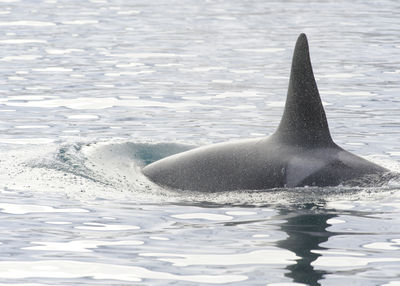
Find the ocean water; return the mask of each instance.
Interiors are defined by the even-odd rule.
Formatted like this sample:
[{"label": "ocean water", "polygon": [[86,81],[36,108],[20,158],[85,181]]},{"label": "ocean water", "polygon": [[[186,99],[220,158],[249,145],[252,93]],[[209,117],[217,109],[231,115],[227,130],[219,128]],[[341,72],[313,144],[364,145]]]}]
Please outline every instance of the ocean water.
[{"label": "ocean water", "polygon": [[270,135],[278,124],[283,111],[293,49],[297,37],[302,31],[308,35],[313,67],[334,140],[346,149],[395,171],[400,171],[400,38],[399,1],[359,1],[177,0],[137,1],[107,0],[0,0],[0,285],[36,286],[53,285],[263,285],[267,286],[304,285],[400,285],[400,180],[392,179],[382,186],[360,187],[302,188],[282,190],[203,193],[167,190],[153,184],[140,173],[141,167],[162,157],[205,144]]}]

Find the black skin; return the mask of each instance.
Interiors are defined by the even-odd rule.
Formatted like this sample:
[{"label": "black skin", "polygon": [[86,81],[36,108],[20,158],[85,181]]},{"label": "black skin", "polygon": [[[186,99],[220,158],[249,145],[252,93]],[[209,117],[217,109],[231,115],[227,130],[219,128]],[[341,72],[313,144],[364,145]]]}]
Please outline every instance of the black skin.
[{"label": "black skin", "polygon": [[194,149],[162,159],[143,168],[143,173],[152,181],[162,186],[172,188],[208,192],[239,190],[262,190],[276,188],[310,186],[336,186],[345,181],[373,174],[382,174],[389,171],[384,168],[350,153],[335,144],[331,137],[325,113],[312,70],[307,39],[305,35],[301,34],[297,41],[293,57],[290,80],[284,113],[280,123],[275,133],[269,137],[263,138],[243,140],[235,142],[216,144]]}]

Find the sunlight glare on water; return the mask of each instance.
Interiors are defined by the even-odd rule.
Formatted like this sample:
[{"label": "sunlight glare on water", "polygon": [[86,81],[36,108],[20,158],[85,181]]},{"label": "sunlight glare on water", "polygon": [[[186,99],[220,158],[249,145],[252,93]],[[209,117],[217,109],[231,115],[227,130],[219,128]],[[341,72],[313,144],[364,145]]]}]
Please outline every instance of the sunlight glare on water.
[{"label": "sunlight glare on water", "polygon": [[400,179],[393,178],[383,185],[322,188],[311,187],[281,190],[203,193],[168,190],[155,185],[142,175],[141,167],[164,157],[204,144],[269,135],[276,129],[283,111],[293,49],[298,34],[304,32],[308,36],[313,67],[333,138],[346,149],[394,171],[400,171],[399,122],[399,66],[400,40],[399,1],[375,1],[202,1],[40,0],[36,1],[0,0],[0,241],[0,285],[42,286],[47,285],[294,285],[400,285]]}]

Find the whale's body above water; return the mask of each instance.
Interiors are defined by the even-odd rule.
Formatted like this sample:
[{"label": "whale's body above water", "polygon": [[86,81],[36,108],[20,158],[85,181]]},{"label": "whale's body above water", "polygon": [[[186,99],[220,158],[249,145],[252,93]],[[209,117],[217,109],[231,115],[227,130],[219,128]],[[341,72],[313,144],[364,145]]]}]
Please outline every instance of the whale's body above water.
[{"label": "whale's body above water", "polygon": [[151,164],[143,168],[143,173],[152,181],[162,186],[179,189],[202,191],[257,190],[287,187],[314,186],[334,186],[346,181],[362,177],[366,175],[384,173],[388,170],[344,150],[333,142],[312,70],[307,39],[305,35],[301,34],[297,41],[294,53],[287,97],[284,113],[279,126],[274,134],[265,138],[251,139],[205,146],[167,157]]}]

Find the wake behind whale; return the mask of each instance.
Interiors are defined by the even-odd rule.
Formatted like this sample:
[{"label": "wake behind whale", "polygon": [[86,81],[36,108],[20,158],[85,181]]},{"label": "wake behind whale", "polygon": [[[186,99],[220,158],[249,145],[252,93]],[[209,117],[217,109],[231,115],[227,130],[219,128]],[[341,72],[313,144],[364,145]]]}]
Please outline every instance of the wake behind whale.
[{"label": "wake behind whale", "polygon": [[[281,188],[262,190],[244,190],[214,192],[182,191],[157,186],[142,174],[141,167],[167,156],[184,152],[195,147],[187,144],[176,143],[111,140],[113,141],[75,142],[42,146],[21,146],[13,150],[8,150],[0,153],[2,157],[0,164],[1,181],[2,187],[10,193],[21,192],[21,194],[33,192],[43,193],[46,197],[61,195],[81,201],[97,199],[101,201],[131,200],[145,204],[151,203],[196,205],[207,206],[244,206],[289,205],[296,206],[310,204],[323,204],[340,200],[362,201],[367,200],[391,200],[399,195],[393,192],[398,190],[400,185],[400,176],[382,176],[378,174],[363,177],[353,181],[348,181],[343,185],[332,187],[315,187]],[[374,157],[369,157],[375,162],[397,172],[400,170],[400,166],[397,162]]]},{"label": "wake behind whale", "polygon": [[216,144],[195,149],[171,156],[153,163],[143,168],[143,173],[152,181],[162,186],[179,189],[202,191],[261,190],[276,188],[311,186],[335,186],[350,180],[357,180],[363,177],[373,175],[380,176],[390,172],[386,169],[346,151],[334,143],[331,137],[325,113],[314,77],[310,59],[308,43],[305,34],[301,34],[298,38],[294,52],[286,103],[283,116],[275,133],[266,138],[243,140],[235,142]]}]

